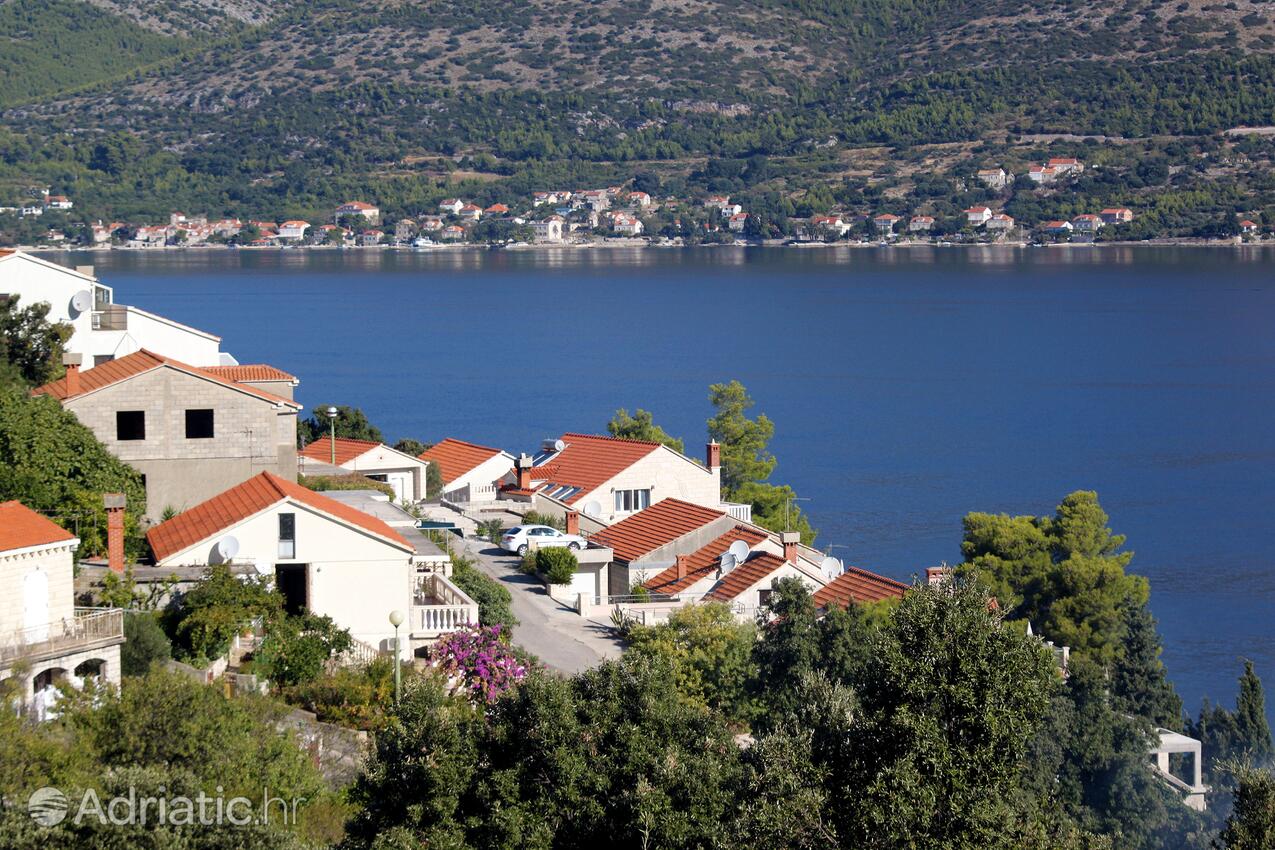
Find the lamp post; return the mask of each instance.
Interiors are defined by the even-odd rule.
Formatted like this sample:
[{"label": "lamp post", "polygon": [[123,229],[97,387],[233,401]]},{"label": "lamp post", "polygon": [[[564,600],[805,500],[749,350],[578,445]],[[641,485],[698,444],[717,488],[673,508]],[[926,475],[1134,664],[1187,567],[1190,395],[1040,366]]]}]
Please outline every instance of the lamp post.
[{"label": "lamp post", "polygon": [[330,461],[332,466],[336,466],[335,429],[335,422],[338,415],[337,407],[329,406],[325,412],[330,421]]},{"label": "lamp post", "polygon": [[401,674],[400,670],[401,656],[399,644],[398,630],[405,618],[402,611],[395,609],[389,615],[389,621],[395,630],[394,643],[394,664],[395,686],[395,707],[399,705],[401,694]]}]

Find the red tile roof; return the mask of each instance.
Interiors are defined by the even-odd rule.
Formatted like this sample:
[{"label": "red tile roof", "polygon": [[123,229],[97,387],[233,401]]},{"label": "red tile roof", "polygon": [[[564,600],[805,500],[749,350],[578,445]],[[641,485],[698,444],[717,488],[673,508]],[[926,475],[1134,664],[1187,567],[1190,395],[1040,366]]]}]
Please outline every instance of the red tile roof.
[{"label": "red tile roof", "polygon": [[79,374],[80,392],[73,396],[67,391],[66,378],[62,378],[32,390],[33,395],[49,395],[61,401],[65,401],[112,385],[160,367],[170,367],[192,375],[205,377],[224,385],[274,403],[282,403],[299,409],[300,405],[295,402],[245,384],[238,383],[211,370],[188,365],[143,349],[132,354],[106,362]]},{"label": "red tile roof", "polygon": [[833,605],[844,609],[851,603],[875,602],[892,598],[901,598],[908,587],[902,583],[857,567],[849,567],[843,573],[826,586],[815,592],[813,598],[816,608],[823,608]]},{"label": "red tile roof", "polygon": [[758,545],[766,539],[767,535],[747,526],[739,525],[689,555],[686,564],[686,573],[682,579],[677,578],[677,565],[666,569],[644,583],[644,587],[653,592],[664,594],[674,594],[682,592],[700,580],[714,573],[719,565],[720,558],[735,541],[743,540],[751,547]]},{"label": "red tile roof", "polygon": [[724,516],[722,512],[673,498],[668,498],[630,516],[592,536],[591,541],[613,549],[617,560],[632,561]]},{"label": "red tile roof", "polygon": [[248,518],[282,501],[291,500],[361,529],[410,552],[415,551],[408,542],[382,521],[344,504],[268,472],[262,473],[150,529],[146,535],[157,560],[162,560],[221,533]]},{"label": "red tile roof", "polygon": [[[381,445],[380,442],[337,437],[335,441],[335,465],[342,465]],[[312,460],[330,463],[332,459],[332,440],[328,437],[322,437],[312,442],[299,452],[300,455]]]},{"label": "red tile roof", "polygon": [[44,545],[74,539],[74,535],[50,520],[17,501],[0,502],[0,552]]},{"label": "red tile roof", "polygon": [[705,596],[705,601],[729,601],[734,599],[746,590],[776,571],[787,563],[781,556],[768,553],[756,553],[743,564],[737,566],[725,575],[721,581]]},{"label": "red tile roof", "polygon": [[451,438],[446,438],[421,454],[419,458],[438,465],[444,483],[454,481],[486,461],[501,454],[500,449],[483,446]]},{"label": "red tile roof", "polygon": [[254,381],[297,381],[296,377],[275,367],[264,364],[243,364],[243,365],[203,367],[201,371],[237,382]]},{"label": "red tile roof", "polygon": [[660,448],[661,443],[573,433],[566,433],[561,438],[568,446],[547,463],[531,469],[531,480],[581,488],[577,492],[565,500],[570,505],[643,458]]}]

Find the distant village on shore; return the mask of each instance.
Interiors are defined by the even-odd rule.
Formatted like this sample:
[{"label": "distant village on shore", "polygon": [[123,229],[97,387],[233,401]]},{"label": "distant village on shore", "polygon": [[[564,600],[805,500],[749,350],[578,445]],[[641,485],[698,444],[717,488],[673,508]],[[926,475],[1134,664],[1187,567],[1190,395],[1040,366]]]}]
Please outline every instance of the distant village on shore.
[{"label": "distant village on shore", "polygon": [[[166,248],[224,246],[258,248],[303,247],[369,248],[390,247],[426,249],[435,247],[474,245],[713,244],[952,243],[1093,243],[1136,219],[1129,207],[1107,207],[1060,220],[1020,221],[1001,209],[985,204],[972,205],[956,217],[944,220],[919,211],[909,216],[862,210],[835,210],[798,220],[790,218],[791,235],[776,239],[761,215],[744,208],[727,194],[693,198],[657,198],[628,184],[594,189],[537,191],[530,196],[482,206],[460,197],[444,198],[433,211],[395,217],[386,215],[376,203],[353,199],[334,208],[327,222],[219,219],[173,211],[165,223],[123,221],[72,223],[47,229],[43,241],[28,247]],[[33,200],[20,206],[0,206],[0,216],[36,217],[73,211],[74,199],[45,188],[32,191]],[[1022,178],[1042,188],[1065,182],[1085,172],[1083,161],[1061,156],[1030,168]],[[993,193],[1007,190],[1017,178],[1000,167],[978,170],[974,180]],[[1252,219],[1237,215],[1235,242],[1260,242],[1270,229]]]}]

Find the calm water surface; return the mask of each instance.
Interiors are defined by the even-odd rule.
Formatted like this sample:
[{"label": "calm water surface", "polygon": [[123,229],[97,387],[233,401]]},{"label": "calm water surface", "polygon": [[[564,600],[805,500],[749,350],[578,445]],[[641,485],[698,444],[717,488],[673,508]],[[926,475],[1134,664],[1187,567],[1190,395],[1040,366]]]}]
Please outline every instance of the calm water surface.
[{"label": "calm water surface", "polygon": [[1094,489],[1135,553],[1134,569],[1150,578],[1170,672],[1193,713],[1204,696],[1232,704],[1242,657],[1252,658],[1268,684],[1275,684],[1275,563],[1270,542],[1275,491],[1275,252],[1258,249],[1077,249],[762,249],[400,253],[380,252],[126,252],[54,255],[67,264],[93,263],[119,299],[224,336],[223,348],[243,362],[267,361],[301,376],[300,400],[309,407],[335,402],[363,407],[391,440],[409,436],[430,442],[451,435],[518,451],[567,430],[600,431],[616,407],[644,407],[699,454],[710,383],[738,377],[776,424],[776,481],[793,484],[833,555],[905,580],[929,565],[959,560],[960,519],[969,509],[1046,514],[1071,489]]}]

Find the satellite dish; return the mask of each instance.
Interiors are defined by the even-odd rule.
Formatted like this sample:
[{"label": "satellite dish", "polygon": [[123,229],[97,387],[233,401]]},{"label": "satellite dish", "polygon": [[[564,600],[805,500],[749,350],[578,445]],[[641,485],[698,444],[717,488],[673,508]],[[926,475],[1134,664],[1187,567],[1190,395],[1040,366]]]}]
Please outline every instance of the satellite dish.
[{"label": "satellite dish", "polygon": [[592,500],[585,505],[584,512],[587,516],[598,518],[602,516],[602,505],[596,500]]},{"label": "satellite dish", "polygon": [[219,555],[224,562],[228,562],[232,560],[239,551],[239,542],[234,536],[228,535],[219,540],[217,544],[217,551]]},{"label": "satellite dish", "polygon": [[554,441],[553,446],[555,452],[562,452],[566,447],[566,443],[562,439],[558,439]]},{"label": "satellite dish", "polygon": [[720,572],[723,576],[732,570],[737,565],[737,560],[733,554],[729,551],[722,554],[720,561]]},{"label": "satellite dish", "polygon": [[92,294],[86,290],[80,290],[73,295],[70,302],[71,309],[78,313],[82,313],[91,309],[93,301]]},{"label": "satellite dish", "polygon": [[821,571],[825,578],[831,581],[844,572],[843,563],[834,557],[828,556],[823,559],[820,566]]},{"label": "satellite dish", "polygon": [[750,548],[747,542],[742,540],[736,540],[729,547],[728,552],[733,558],[736,563],[741,563],[748,559]]}]

